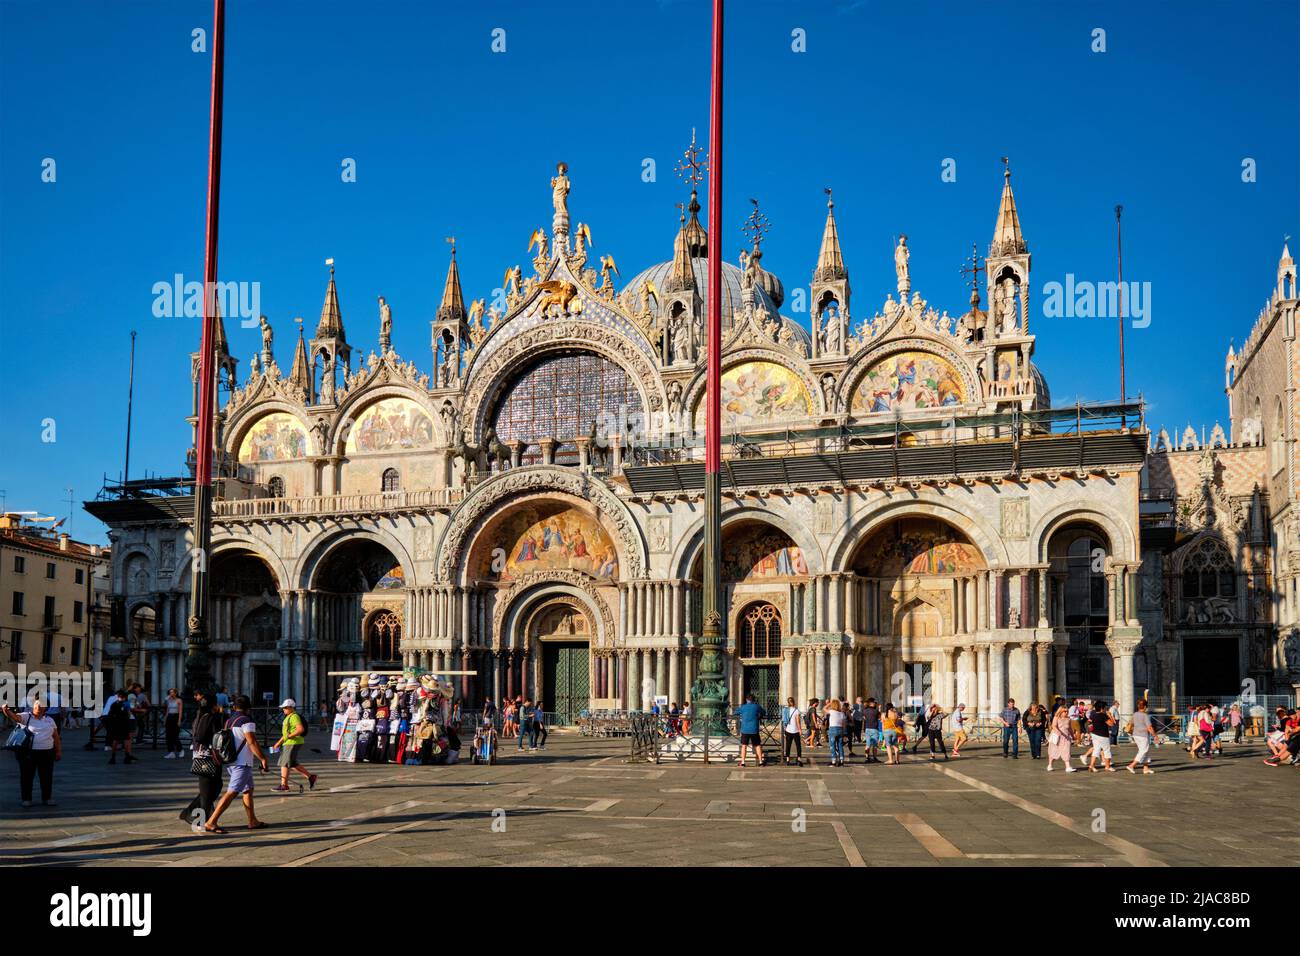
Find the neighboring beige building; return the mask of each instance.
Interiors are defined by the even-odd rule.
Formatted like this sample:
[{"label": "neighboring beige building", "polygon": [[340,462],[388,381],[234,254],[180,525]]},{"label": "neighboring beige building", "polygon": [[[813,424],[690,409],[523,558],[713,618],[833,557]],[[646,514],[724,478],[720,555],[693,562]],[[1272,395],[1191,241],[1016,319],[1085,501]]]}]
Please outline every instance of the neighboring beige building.
[{"label": "neighboring beige building", "polygon": [[29,671],[56,672],[78,672],[98,669],[103,647],[103,635],[93,628],[97,602],[95,582],[109,567],[110,557],[106,549],[72,540],[68,534],[56,534],[26,521],[21,515],[9,513],[0,516],[0,668],[11,670],[23,662]]},{"label": "neighboring beige building", "polygon": [[1230,431],[1217,424],[1207,433],[1189,426],[1172,438],[1163,428],[1155,437],[1144,476],[1143,503],[1141,618],[1159,668],[1148,675],[1152,693],[1184,700],[1248,693],[1289,694],[1300,689],[1300,613],[1300,508],[1297,504],[1300,422],[1297,405],[1300,364],[1296,343],[1297,292],[1295,263],[1285,245],[1277,269],[1277,283],[1240,351],[1230,347],[1225,364],[1225,389],[1229,402]]}]

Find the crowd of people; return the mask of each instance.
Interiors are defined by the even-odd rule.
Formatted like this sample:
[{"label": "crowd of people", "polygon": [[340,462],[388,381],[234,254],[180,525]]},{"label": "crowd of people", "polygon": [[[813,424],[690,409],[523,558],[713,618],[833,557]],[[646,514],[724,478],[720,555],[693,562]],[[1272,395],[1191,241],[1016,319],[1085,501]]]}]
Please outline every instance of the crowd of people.
[{"label": "crowd of people", "polygon": [[[948,712],[933,702],[910,713],[891,703],[858,697],[854,700],[812,698],[803,709],[790,697],[780,713],[783,765],[804,766],[804,748],[827,747],[831,767],[841,767],[854,756],[854,744],[861,744],[864,763],[898,764],[909,751],[914,756],[925,746],[930,761],[955,759],[971,738],[972,721],[963,702]],[[1035,702],[1022,712],[1011,698],[994,718],[1003,759],[1019,759],[1023,734],[1032,760],[1043,759],[1046,744],[1046,770],[1052,771],[1058,761],[1068,774],[1082,768],[1094,773],[1119,772],[1114,753],[1122,731],[1135,747],[1135,756],[1123,768],[1132,773],[1153,773],[1151,748],[1168,740],[1169,723],[1157,724],[1145,699],[1138,701],[1134,713],[1124,718],[1118,701],[1055,698],[1050,706]],[[1239,703],[1224,709],[1209,703],[1191,707],[1183,727],[1184,748],[1193,759],[1221,756],[1224,738],[1230,734],[1237,744],[1244,740],[1246,719]],[[1300,765],[1300,709],[1277,708],[1276,723],[1266,739],[1271,753],[1265,763]],[[744,767],[747,750],[753,750],[759,763],[764,763],[759,736],[761,721],[768,716],[751,694],[735,712],[740,740],[740,765]],[[1075,747],[1086,748],[1078,756],[1080,768],[1071,766]]]}]

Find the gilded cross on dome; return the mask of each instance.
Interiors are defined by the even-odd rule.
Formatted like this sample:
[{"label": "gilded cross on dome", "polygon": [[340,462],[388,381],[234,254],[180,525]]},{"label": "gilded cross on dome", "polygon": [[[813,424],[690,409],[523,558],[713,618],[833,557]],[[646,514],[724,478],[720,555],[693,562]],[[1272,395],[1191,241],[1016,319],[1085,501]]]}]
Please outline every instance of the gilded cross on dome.
[{"label": "gilded cross on dome", "polygon": [[679,162],[675,170],[681,179],[694,190],[696,185],[704,180],[707,167],[707,159],[701,159],[704,150],[696,144],[696,129],[692,127],[692,137],[691,142],[684,152],[683,158]]},{"label": "gilded cross on dome", "polygon": [[753,208],[741,231],[749,238],[752,247],[757,248],[766,234],[770,231],[771,225],[769,219],[760,212],[758,199],[750,198]]}]

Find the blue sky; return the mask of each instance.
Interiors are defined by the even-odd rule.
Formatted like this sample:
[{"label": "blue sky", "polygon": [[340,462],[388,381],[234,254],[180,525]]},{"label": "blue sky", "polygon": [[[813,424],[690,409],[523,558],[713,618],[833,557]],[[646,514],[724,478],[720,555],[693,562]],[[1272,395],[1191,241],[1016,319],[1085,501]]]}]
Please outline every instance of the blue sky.
[{"label": "blue sky", "polygon": [[[893,285],[892,239],[908,233],[913,285],[936,307],[960,314],[969,296],[959,270],[973,240],[986,250],[996,213],[1003,155],[1010,155],[1021,218],[1033,256],[1031,307],[1042,303],[1044,282],[1114,278],[1114,204],[1124,203],[1125,278],[1151,283],[1151,326],[1128,331],[1129,392],[1147,397],[1153,426],[1226,423],[1222,362],[1229,340],[1243,341],[1272,287],[1283,234],[1300,232],[1298,2],[774,2],[731,0],[728,16],[723,254],[734,263],[751,195],[773,222],[763,261],[790,289],[809,280],[825,215],[823,186],[832,185],[856,317],[873,315]],[[694,127],[708,127],[708,0],[535,3],[229,1],[220,279],[258,283],[282,367],[290,365],[295,315],[315,324],[332,256],[350,342],[367,352],[376,344],[378,294],[393,306],[395,348],[429,370],[429,330],[448,261],[444,237],[456,234],[466,298],[488,297],[508,266],[526,261],[527,235],[551,216],[548,180],[558,159],[570,163],[572,217],[590,224],[598,252],[613,254],[625,278],[669,256],[683,189],[672,170]],[[0,402],[4,507],[66,514],[69,486],[80,502],[121,471],[130,329],[138,331],[132,473],[179,473],[189,438],[189,354],[197,345],[197,321],[153,317],[153,283],[202,274],[210,58],[191,51],[191,30],[211,27],[211,4],[185,1],[74,3],[0,0]],[[1037,353],[1057,403],[1118,395],[1115,321],[1047,318],[1030,312]],[[227,324],[242,376],[259,340],[256,329]],[[98,541],[103,528],[78,508],[73,534]],[[357,161],[357,182],[341,181],[343,158]],[[1106,30],[1106,53],[1091,52],[1093,29]],[[41,182],[44,158],[56,160],[57,182]],[[957,182],[940,180],[945,158],[957,161]],[[1256,161],[1257,182],[1242,183],[1243,159]],[[657,182],[642,181],[643,159],[657,161]],[[493,29],[505,29],[506,52],[491,51]],[[792,30],[806,31],[806,53],[792,51]],[[55,442],[41,441],[45,418],[56,422]]]}]

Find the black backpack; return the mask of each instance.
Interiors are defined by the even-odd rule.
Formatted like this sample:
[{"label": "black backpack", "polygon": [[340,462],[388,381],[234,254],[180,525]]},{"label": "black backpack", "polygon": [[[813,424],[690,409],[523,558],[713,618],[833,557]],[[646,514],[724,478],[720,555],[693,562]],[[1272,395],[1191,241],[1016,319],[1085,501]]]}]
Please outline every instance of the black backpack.
[{"label": "black backpack", "polygon": [[239,754],[246,742],[236,743],[236,737],[233,733],[233,727],[251,723],[251,719],[243,715],[239,715],[228,720],[223,729],[215,733],[212,740],[212,750],[214,755],[222,764],[229,764],[238,759]]}]

